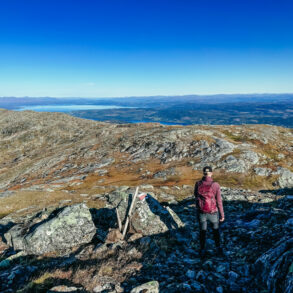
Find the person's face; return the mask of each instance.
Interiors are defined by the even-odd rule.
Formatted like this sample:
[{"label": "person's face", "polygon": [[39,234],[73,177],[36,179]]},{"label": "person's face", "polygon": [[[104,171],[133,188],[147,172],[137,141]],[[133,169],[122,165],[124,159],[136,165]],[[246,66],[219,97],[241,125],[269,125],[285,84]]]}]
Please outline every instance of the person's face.
[{"label": "person's face", "polygon": [[211,177],[213,173],[209,171],[205,171],[203,172],[204,176],[206,176]]}]

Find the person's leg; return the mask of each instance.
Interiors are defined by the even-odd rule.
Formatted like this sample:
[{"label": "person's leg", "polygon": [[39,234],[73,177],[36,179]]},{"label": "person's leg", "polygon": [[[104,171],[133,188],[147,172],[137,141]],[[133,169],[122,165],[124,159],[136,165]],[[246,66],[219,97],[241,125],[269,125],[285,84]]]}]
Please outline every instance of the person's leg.
[{"label": "person's leg", "polygon": [[200,213],[198,217],[199,218],[200,230],[200,247],[201,251],[204,251],[205,249],[206,237],[207,223],[206,218],[206,214],[202,213]]},{"label": "person's leg", "polygon": [[213,233],[215,244],[217,248],[221,246],[220,234],[219,229],[220,228],[213,228]]},{"label": "person's leg", "polygon": [[213,227],[213,234],[216,247],[219,248],[221,245],[221,241],[219,227],[219,218],[218,213],[213,213],[215,214],[209,214],[209,219],[212,223]]},{"label": "person's leg", "polygon": [[221,245],[221,237],[219,229],[219,217],[218,213],[214,214],[211,214],[209,220],[212,222],[213,226],[213,234],[216,247],[218,256],[226,256]]},{"label": "person's leg", "polygon": [[201,250],[204,250],[205,249],[206,235],[206,230],[202,230],[201,228],[200,233],[200,246]]}]

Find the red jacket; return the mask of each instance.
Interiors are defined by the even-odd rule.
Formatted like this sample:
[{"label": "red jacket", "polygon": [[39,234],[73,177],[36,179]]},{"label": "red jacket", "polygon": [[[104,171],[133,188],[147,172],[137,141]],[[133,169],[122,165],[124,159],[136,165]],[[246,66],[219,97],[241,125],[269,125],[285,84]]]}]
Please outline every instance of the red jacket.
[{"label": "red jacket", "polygon": [[[212,186],[213,191],[215,196],[216,201],[218,210],[219,210],[221,218],[224,218],[224,213],[222,199],[221,195],[220,186],[217,182],[214,182]],[[197,195],[198,197],[198,186],[199,182],[203,182],[201,183],[210,185],[213,181],[212,177],[204,176],[201,181],[196,182],[194,190],[194,195],[196,199],[196,206],[198,209]]]}]

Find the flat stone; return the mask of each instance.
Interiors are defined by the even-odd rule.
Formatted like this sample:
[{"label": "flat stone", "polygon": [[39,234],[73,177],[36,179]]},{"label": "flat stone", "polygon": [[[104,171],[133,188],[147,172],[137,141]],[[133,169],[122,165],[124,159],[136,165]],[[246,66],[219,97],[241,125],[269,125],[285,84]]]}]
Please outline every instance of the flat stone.
[{"label": "flat stone", "polygon": [[71,287],[60,285],[61,286],[56,286],[47,291],[47,293],[53,293],[66,292],[68,293],[81,292],[81,289],[83,288],[79,288],[71,286]]},{"label": "flat stone", "polygon": [[191,279],[194,279],[195,277],[195,271],[192,270],[188,270],[186,274],[187,277]]},{"label": "flat stone", "polygon": [[151,281],[134,288],[129,292],[132,293],[159,293],[159,282],[155,281]]}]

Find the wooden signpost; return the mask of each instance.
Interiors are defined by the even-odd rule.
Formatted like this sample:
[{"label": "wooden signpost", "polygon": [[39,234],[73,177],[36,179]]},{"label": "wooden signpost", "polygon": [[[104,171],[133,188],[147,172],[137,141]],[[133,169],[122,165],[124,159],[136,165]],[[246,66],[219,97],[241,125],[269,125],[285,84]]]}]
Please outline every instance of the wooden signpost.
[{"label": "wooden signpost", "polygon": [[131,206],[130,207],[129,212],[127,216],[126,222],[124,228],[124,230],[122,236],[122,240],[124,240],[128,226],[129,223],[131,218],[132,211],[134,207],[136,202],[136,198],[138,193],[139,187],[137,187],[136,190],[135,194],[132,200]]},{"label": "wooden signpost", "polygon": [[[122,239],[123,241],[126,235],[127,229],[131,219],[132,212],[135,206],[136,200],[138,193],[139,187],[137,187],[131,203],[131,204],[126,220],[124,227],[122,237]],[[121,231],[122,233],[122,225],[120,216],[117,208],[116,207],[116,212],[117,220],[120,233]]]},{"label": "wooden signpost", "polygon": [[117,220],[120,233],[121,231],[122,233],[122,225],[121,221],[117,207],[116,208],[116,212]]}]

